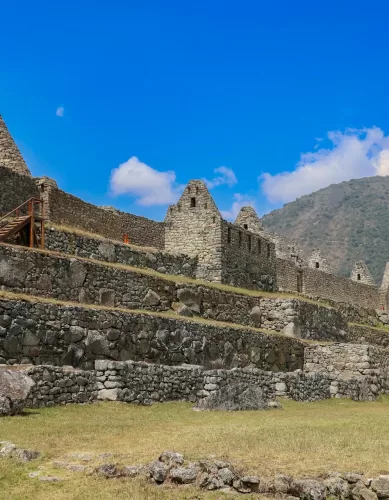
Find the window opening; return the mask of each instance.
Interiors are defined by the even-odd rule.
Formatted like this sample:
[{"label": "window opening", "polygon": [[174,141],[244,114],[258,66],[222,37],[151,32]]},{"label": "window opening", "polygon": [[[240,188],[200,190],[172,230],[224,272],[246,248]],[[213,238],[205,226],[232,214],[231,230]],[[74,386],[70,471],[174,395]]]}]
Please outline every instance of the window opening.
[{"label": "window opening", "polygon": [[192,197],[191,200],[191,204],[189,205],[193,208],[196,207],[196,198]]},{"label": "window opening", "polygon": [[232,228],[228,227],[227,236],[227,241],[230,245],[231,241],[231,229]]},{"label": "window opening", "polygon": [[244,229],[248,230],[248,225],[246,224],[244,224]]},{"label": "window opening", "polygon": [[315,262],[317,263],[315,264],[317,269],[321,268],[320,267],[320,266],[319,262]]},{"label": "window opening", "polygon": [[267,257],[270,258],[271,254],[271,249],[270,244],[267,244]]},{"label": "window opening", "polygon": [[251,250],[251,235],[248,235],[248,248],[250,252]]},{"label": "window opening", "polygon": [[258,254],[261,254],[261,240],[259,239],[257,243]]},{"label": "window opening", "polygon": [[361,280],[361,276],[359,273],[357,276],[358,281],[359,280]]},{"label": "window opening", "polygon": [[241,246],[242,242],[242,234],[239,230],[239,246]]}]

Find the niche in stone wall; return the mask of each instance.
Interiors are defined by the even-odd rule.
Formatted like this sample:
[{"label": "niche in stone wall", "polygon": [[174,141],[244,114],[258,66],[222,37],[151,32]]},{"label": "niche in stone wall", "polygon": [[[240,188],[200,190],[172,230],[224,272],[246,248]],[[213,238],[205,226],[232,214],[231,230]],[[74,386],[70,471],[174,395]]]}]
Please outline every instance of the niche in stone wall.
[{"label": "niche in stone wall", "polygon": [[259,238],[257,244],[258,254],[261,254],[261,241]]},{"label": "niche in stone wall", "polygon": [[357,279],[358,281],[361,280],[361,276],[358,272]]},{"label": "niche in stone wall", "polygon": [[232,228],[228,227],[227,234],[227,243],[229,243],[230,245],[231,241],[231,229]]},{"label": "niche in stone wall", "polygon": [[318,270],[320,267],[320,266],[319,262],[317,262],[316,261],[315,266]]}]

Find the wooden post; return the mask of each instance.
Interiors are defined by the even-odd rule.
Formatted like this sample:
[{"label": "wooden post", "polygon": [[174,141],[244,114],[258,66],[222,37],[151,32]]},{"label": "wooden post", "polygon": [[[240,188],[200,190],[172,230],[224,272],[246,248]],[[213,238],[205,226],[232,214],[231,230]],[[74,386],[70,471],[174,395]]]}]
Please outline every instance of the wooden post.
[{"label": "wooden post", "polygon": [[41,205],[41,249],[44,249],[45,247],[45,235],[44,216],[44,204],[42,200]]},{"label": "wooden post", "polygon": [[29,239],[29,247],[32,248],[33,248],[34,244],[34,215],[33,202],[31,199],[28,204],[28,209],[30,217]]}]

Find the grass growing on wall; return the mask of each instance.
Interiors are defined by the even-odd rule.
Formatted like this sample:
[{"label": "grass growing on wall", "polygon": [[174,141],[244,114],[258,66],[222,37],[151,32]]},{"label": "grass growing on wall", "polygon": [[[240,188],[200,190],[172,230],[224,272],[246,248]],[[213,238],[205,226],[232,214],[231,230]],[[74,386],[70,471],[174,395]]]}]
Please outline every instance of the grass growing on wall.
[{"label": "grass growing on wall", "polygon": [[[242,470],[264,476],[283,472],[302,477],[313,477],[329,471],[363,471],[368,477],[389,473],[389,441],[386,437],[389,431],[389,398],[384,398],[376,402],[357,402],[335,399],[313,403],[283,402],[284,409],[261,412],[194,412],[189,403],[167,403],[146,407],[116,403],[104,403],[89,405],[73,405],[26,412],[26,416],[1,418],[0,423],[0,439],[7,439],[18,445],[40,451],[43,455],[39,461],[17,466],[8,460],[0,460],[0,482],[7,499],[36,499],[48,496],[52,499],[109,499],[113,498],[198,499],[225,498],[220,494],[201,493],[190,488],[167,489],[132,480],[104,480],[81,473],[73,473],[53,467],[53,461],[75,461],[68,456],[73,453],[90,453],[93,458],[90,464],[95,465],[103,461],[127,465],[145,463],[154,459],[165,449],[182,452],[191,460],[209,457],[228,459]],[[54,474],[64,481],[48,484],[28,478],[28,472],[39,470],[37,466],[42,466],[41,475]],[[97,458],[104,453],[112,453],[108,459]]]}]

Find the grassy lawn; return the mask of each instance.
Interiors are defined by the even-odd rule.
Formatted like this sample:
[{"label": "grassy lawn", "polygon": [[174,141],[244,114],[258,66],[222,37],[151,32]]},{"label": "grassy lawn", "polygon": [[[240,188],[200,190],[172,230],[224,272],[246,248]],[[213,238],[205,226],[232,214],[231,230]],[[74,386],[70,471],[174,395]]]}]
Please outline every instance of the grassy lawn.
[{"label": "grassy lawn", "polygon": [[[214,457],[227,459],[238,467],[261,476],[283,473],[307,477],[330,471],[361,471],[370,476],[389,472],[389,398],[375,402],[363,403],[337,399],[315,403],[299,403],[283,400],[284,409],[278,411],[229,413],[211,412],[194,412],[188,403],[168,403],[145,407],[115,403],[103,403],[91,405],[73,405],[26,412],[25,416],[0,419],[0,439],[9,440],[20,446],[38,450],[43,454],[41,459],[26,465],[16,465],[7,460],[0,460],[0,483],[6,499],[37,499],[49,494],[52,499],[110,499],[116,498],[201,499],[228,498],[222,494],[202,493],[191,488],[160,488],[140,480],[106,480],[53,468],[53,460],[74,462],[71,453],[86,453],[92,456],[91,465],[107,461],[127,465],[145,463],[156,458],[165,448],[181,452],[191,459]],[[28,472],[37,470],[40,465],[43,475],[54,474],[65,479],[57,483],[45,483],[28,477]],[[104,453],[112,453],[111,457],[103,459],[98,456]]]}]

